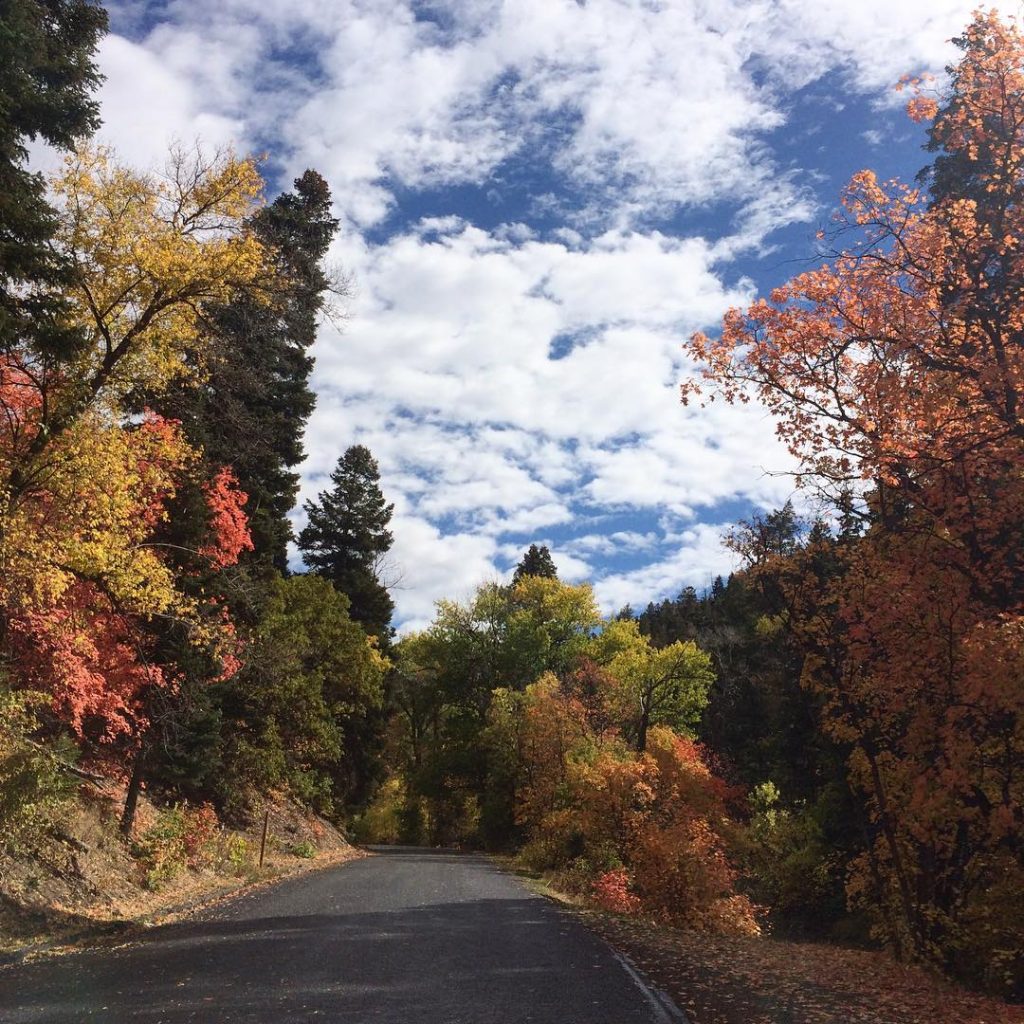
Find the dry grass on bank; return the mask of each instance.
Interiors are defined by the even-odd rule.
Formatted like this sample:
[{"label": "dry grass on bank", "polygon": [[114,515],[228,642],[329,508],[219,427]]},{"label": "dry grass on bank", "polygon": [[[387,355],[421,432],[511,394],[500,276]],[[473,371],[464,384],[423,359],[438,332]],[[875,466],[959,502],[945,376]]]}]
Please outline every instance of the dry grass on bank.
[{"label": "dry grass on bank", "polygon": [[279,796],[271,799],[266,857],[262,869],[258,865],[262,816],[247,830],[216,828],[191,866],[180,859],[159,860],[152,841],[144,854],[140,838],[159,834],[169,814],[144,798],[140,802],[134,843],[128,843],[117,829],[124,791],[114,786],[83,785],[77,798],[44,837],[18,853],[0,850],[0,959],[14,958],[33,950],[170,920],[255,883],[343,862],[361,855],[333,825]]}]

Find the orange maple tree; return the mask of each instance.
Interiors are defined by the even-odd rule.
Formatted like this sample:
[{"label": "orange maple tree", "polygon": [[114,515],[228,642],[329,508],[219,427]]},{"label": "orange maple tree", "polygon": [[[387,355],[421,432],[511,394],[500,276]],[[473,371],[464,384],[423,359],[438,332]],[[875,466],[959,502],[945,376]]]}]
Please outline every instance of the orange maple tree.
[{"label": "orange maple tree", "polygon": [[760,400],[776,417],[779,434],[800,462],[803,479],[834,495],[854,487],[861,496],[867,534],[822,558],[813,549],[789,567],[790,624],[807,650],[804,681],[825,697],[824,727],[848,746],[851,779],[866,796],[870,822],[866,854],[851,872],[850,895],[876,911],[880,930],[897,948],[994,984],[1022,984],[1020,919],[1024,912],[1024,537],[1024,178],[1024,38],[1016,25],[979,12],[957,43],[963,54],[942,97],[928,96],[926,80],[904,80],[915,94],[908,111],[916,120],[930,120],[929,148],[938,155],[918,185],[879,181],[870,170],[856,174],[843,196],[837,236],[846,242],[832,258],[743,310],[729,311],[719,337],[695,335],[688,350],[703,366],[703,380],[684,385],[684,401],[701,392],[733,401]]},{"label": "orange maple tree", "polygon": [[242,551],[252,551],[254,547],[244,506],[248,496],[238,488],[237,478],[229,467],[221,467],[203,488],[210,515],[211,540],[199,550],[215,568],[220,569],[236,564]]},{"label": "orange maple tree", "polygon": [[517,818],[527,842],[523,858],[536,867],[562,870],[561,884],[592,897],[599,906],[621,913],[638,913],[657,920],[718,933],[759,934],[754,905],[736,889],[737,876],[727,857],[725,835],[733,827],[728,810],[730,791],[708,768],[700,745],[662,725],[652,726],[644,752],[638,752],[622,738],[607,708],[599,710],[578,697],[581,678],[594,675],[594,664],[585,662],[564,683],[549,672],[519,695],[499,690],[500,701],[515,700],[521,716],[516,733],[522,777],[516,803]]}]

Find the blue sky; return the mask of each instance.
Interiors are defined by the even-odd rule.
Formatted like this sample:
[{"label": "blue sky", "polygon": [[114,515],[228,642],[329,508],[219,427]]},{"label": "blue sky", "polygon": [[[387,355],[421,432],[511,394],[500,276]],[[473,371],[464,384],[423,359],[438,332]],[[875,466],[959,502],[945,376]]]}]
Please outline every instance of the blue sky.
[{"label": "blue sky", "polygon": [[366,443],[380,461],[385,492],[396,503],[394,549],[385,571],[406,629],[426,622],[438,597],[466,597],[481,580],[506,576],[530,542],[548,543],[564,579],[592,581],[606,611],[672,595],[731,567],[720,536],[730,522],[793,497],[788,460],[760,408],[681,407],[677,387],[693,371],[679,345],[695,329],[713,330],[728,306],[745,302],[807,266],[843,183],[859,168],[910,178],[925,162],[921,130],[906,119],[892,86],[903,72],[941,71],[972,6],[950,0],[555,0],[221,0],[112,3],[112,33],[102,46],[104,138],[133,164],[158,164],[171,138],[268,154],[266,172],[277,189],[310,165],[329,179],[342,228],[329,260],[352,281],[351,296],[322,325],[316,348],[318,406],[308,429],[303,495],[314,495],[346,445]]}]

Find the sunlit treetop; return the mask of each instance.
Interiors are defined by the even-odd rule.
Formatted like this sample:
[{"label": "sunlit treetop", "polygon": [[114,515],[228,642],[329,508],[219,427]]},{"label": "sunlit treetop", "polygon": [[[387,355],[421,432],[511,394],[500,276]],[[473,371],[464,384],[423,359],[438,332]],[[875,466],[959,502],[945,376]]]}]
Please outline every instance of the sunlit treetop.
[{"label": "sunlit treetop", "polygon": [[[965,55],[953,71],[948,93],[937,100],[924,94],[928,83],[916,82],[910,113],[917,118],[935,115],[929,137],[940,155],[921,186],[880,180],[868,169],[855,176],[844,194],[836,237],[846,244],[823,266],[797,277],[745,311],[731,310],[717,339],[700,333],[691,338],[690,351],[704,366],[703,379],[730,401],[746,401],[755,394],[776,416],[779,433],[809,471],[838,482],[861,476],[901,481],[963,452],[1024,440],[1020,411],[1024,356],[1019,340],[1024,324],[1024,221],[1021,172],[1024,137],[1024,41],[1015,25],[1000,22],[994,14],[978,14],[960,43]],[[700,384],[684,384],[684,399],[700,391]]]},{"label": "sunlit treetop", "polygon": [[154,388],[190,370],[182,357],[196,332],[204,303],[227,300],[236,289],[253,287],[264,271],[264,250],[244,224],[257,207],[263,184],[255,163],[222,153],[211,158],[174,149],[164,174],[145,175],[116,164],[110,151],[86,148],[70,159],[53,185],[62,207],[58,244],[70,255],[75,267],[71,314],[92,340],[72,370],[88,394],[107,391],[114,398],[130,388]]}]

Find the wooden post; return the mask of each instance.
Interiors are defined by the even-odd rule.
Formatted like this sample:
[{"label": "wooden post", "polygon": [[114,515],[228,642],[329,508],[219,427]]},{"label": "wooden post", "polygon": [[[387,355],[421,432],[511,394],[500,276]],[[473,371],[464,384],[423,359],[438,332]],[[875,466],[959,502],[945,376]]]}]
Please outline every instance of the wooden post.
[{"label": "wooden post", "polygon": [[265,811],[261,837],[259,859],[259,867],[262,868],[264,863],[265,852],[268,830],[269,814],[269,810]]}]

